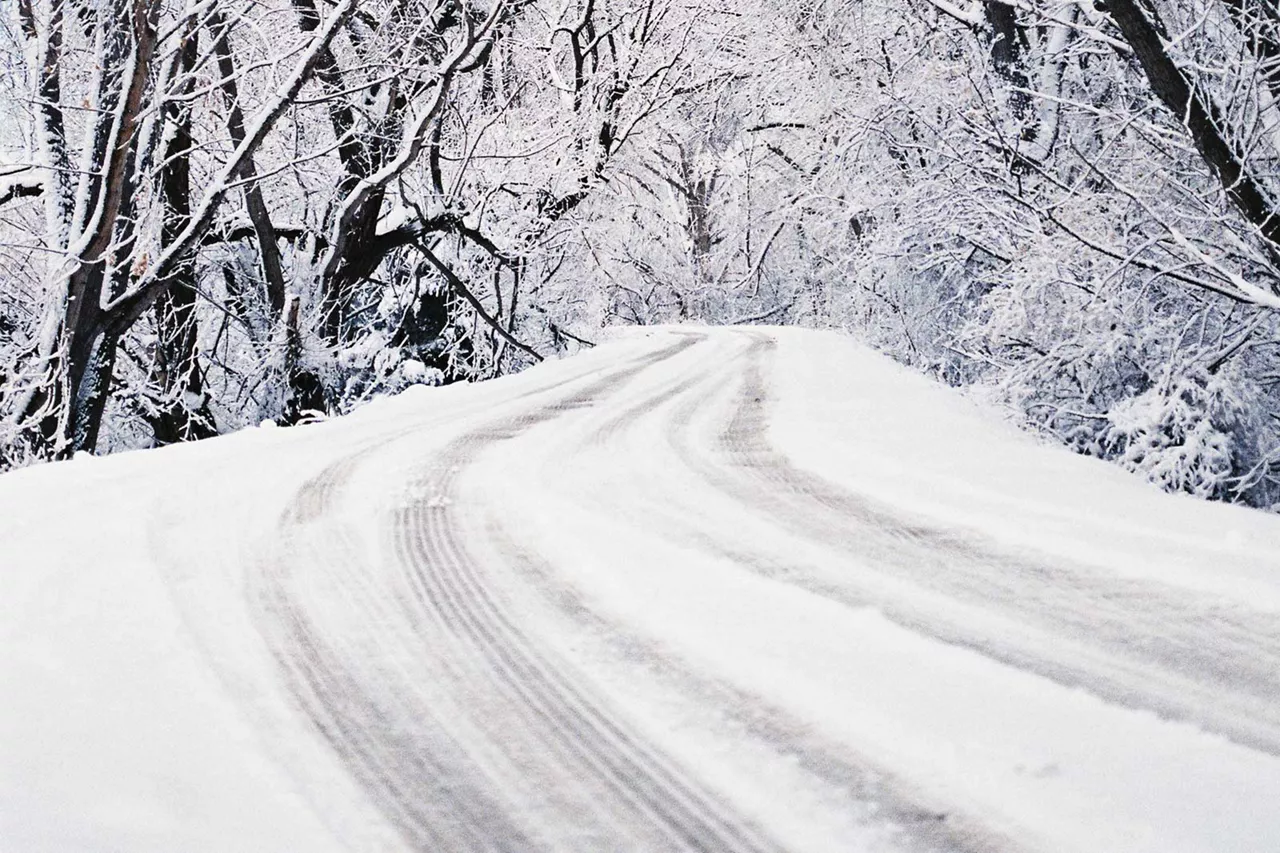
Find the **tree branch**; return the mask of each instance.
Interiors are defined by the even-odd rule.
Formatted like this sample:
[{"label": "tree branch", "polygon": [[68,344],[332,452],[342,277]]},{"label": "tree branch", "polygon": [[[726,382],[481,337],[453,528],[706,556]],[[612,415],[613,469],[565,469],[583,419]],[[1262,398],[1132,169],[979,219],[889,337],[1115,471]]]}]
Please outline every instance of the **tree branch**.
[{"label": "tree branch", "polygon": [[464,282],[446,265],[420,240],[415,245],[431,265],[444,277],[451,287],[469,303],[483,321],[492,328],[503,340],[540,362],[545,361],[544,357],[528,346],[518,340],[502,327],[500,323],[487,312],[477,297],[466,287]]},{"label": "tree branch", "polygon": [[42,182],[35,180],[30,181],[11,181],[0,184],[0,206],[21,198],[39,197],[43,194],[44,188]]}]

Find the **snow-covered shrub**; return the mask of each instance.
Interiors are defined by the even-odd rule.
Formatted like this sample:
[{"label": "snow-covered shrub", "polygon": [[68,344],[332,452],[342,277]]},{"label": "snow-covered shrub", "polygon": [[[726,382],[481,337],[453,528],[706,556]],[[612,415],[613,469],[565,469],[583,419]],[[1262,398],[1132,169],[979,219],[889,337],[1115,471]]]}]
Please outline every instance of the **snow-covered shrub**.
[{"label": "snow-covered shrub", "polygon": [[1258,397],[1249,384],[1234,376],[1212,373],[1200,363],[1170,365],[1161,380],[1143,393],[1115,405],[1109,413],[1103,440],[1104,454],[1170,492],[1184,492],[1206,499],[1233,500],[1240,490],[1242,477],[1260,460],[1257,426],[1250,413],[1257,411]]},{"label": "snow-covered shrub", "polygon": [[439,386],[445,383],[446,375],[439,367],[430,366],[419,359],[417,348],[392,346],[382,335],[371,335],[362,345],[342,352],[341,359],[346,375],[343,392],[335,407],[338,412],[346,413],[375,398],[396,394],[413,385]]}]

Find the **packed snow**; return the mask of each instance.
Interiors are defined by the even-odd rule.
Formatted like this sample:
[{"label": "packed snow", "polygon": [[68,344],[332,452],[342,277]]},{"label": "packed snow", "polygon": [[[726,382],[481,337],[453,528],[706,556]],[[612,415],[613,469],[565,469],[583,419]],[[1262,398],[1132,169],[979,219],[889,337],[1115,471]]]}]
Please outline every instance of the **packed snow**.
[{"label": "packed snow", "polygon": [[0,476],[0,851],[558,850],[1035,851],[1277,851],[1280,835],[1280,518],[1164,493],[1113,467],[1040,443],[959,395],[835,334],[783,329],[678,327],[633,331],[585,353],[488,383],[412,389],[347,417],[295,429],[254,429],[192,445],[49,465]]}]

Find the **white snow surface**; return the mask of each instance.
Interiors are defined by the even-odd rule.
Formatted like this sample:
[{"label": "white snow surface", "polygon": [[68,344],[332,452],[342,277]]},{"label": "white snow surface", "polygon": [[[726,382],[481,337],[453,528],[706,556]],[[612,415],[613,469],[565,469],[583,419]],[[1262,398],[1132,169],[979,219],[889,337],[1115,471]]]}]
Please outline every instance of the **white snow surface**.
[{"label": "white snow surface", "polygon": [[0,476],[0,851],[658,850],[1275,852],[1280,849],[1280,518],[1164,494],[1115,468],[1039,443],[962,398],[837,335],[782,328],[636,330],[583,354],[485,384],[415,389],[339,420],[288,430],[256,429],[199,444],[53,465]]}]

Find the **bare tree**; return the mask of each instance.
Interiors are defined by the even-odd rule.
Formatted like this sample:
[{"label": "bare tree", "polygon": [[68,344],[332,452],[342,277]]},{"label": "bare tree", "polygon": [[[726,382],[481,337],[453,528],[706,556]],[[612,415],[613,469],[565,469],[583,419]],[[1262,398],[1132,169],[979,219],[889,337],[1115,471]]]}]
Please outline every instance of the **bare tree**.
[{"label": "bare tree", "polygon": [[41,91],[60,93],[57,101],[42,100],[43,149],[53,175],[64,172],[55,153],[69,148],[67,123],[62,116],[69,94],[62,91],[63,67],[73,58],[63,30],[67,11],[73,11],[100,70],[88,94],[93,110],[80,144],[83,165],[73,205],[52,191],[46,241],[59,258],[50,268],[43,325],[17,385],[6,394],[9,412],[39,452],[57,455],[95,447],[115,362],[117,341],[159,297],[174,286],[176,270],[187,264],[230,188],[230,184],[311,75],[320,54],[354,11],[354,2],[340,3],[301,54],[231,157],[187,215],[178,215],[185,223],[158,246],[140,238],[139,227],[146,214],[138,203],[152,173],[165,116],[176,117],[165,105],[181,93],[184,43],[195,39],[190,12],[160,31],[163,5],[157,0],[121,0],[84,6],[53,0],[41,25],[31,4],[24,7],[24,31],[42,46]]}]

